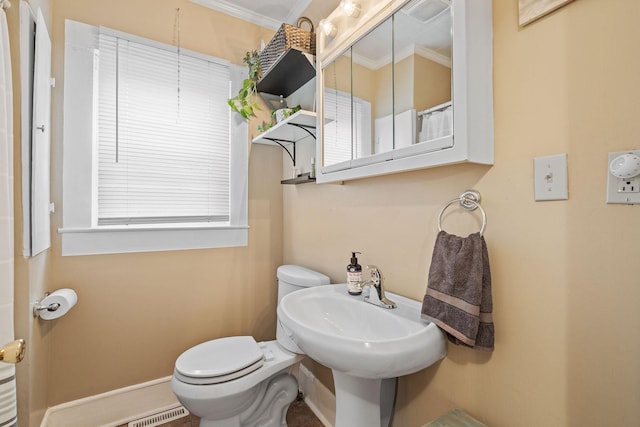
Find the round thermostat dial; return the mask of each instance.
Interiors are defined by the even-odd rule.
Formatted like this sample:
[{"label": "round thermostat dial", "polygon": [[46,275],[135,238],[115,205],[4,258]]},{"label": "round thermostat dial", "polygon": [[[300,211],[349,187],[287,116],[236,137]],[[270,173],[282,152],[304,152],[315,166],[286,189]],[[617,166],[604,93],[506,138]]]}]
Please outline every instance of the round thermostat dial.
[{"label": "round thermostat dial", "polygon": [[609,169],[612,175],[616,177],[625,179],[634,177],[640,174],[640,156],[634,155],[636,154],[627,153],[616,157],[610,162]]}]

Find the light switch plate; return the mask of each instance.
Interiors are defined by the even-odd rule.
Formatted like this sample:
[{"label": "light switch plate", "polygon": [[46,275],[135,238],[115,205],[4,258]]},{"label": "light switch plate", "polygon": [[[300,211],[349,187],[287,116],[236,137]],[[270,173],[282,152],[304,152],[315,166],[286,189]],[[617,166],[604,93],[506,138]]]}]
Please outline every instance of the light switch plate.
[{"label": "light switch plate", "polygon": [[559,154],[557,155],[534,158],[534,195],[536,201],[557,200],[568,200],[567,154]]},{"label": "light switch plate", "polygon": [[612,152],[608,153],[607,172],[607,184],[606,203],[611,204],[640,204],[640,198],[639,183],[640,179],[638,177],[627,179],[618,178],[612,175],[608,167],[615,158],[623,154],[630,153],[640,156],[640,150],[626,150],[628,151]]}]

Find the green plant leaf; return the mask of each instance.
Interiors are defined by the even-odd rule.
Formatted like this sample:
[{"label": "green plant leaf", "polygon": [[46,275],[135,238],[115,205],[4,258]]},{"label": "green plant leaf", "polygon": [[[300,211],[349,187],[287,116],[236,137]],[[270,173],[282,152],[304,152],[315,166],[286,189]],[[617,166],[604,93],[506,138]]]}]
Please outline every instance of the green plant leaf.
[{"label": "green plant leaf", "polygon": [[260,110],[260,108],[256,102],[251,99],[257,92],[257,82],[259,78],[261,70],[259,54],[257,50],[253,50],[251,51],[247,51],[243,59],[243,61],[249,68],[248,78],[243,81],[242,87],[238,92],[237,96],[228,100],[228,104],[233,111],[238,112],[246,119],[254,115],[254,110]]},{"label": "green plant leaf", "polygon": [[234,98],[228,99],[228,104],[233,111],[238,112],[240,112],[239,111],[235,103],[235,102]]}]

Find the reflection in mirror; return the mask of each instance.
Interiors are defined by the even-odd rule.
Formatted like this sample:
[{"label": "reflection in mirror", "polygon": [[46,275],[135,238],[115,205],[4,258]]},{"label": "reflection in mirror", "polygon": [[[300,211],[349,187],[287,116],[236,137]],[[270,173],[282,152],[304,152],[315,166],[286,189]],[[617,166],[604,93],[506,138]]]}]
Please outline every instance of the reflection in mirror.
[{"label": "reflection in mirror", "polygon": [[394,101],[395,123],[395,149],[406,147],[416,143],[432,141],[451,136],[453,130],[451,54],[452,50],[452,28],[450,0],[412,0],[394,15]]},{"label": "reflection in mirror", "polygon": [[[335,24],[339,30],[328,38],[321,37],[317,71],[321,87],[320,98],[326,95],[327,101],[319,104],[320,134],[317,157],[328,157],[318,170],[317,183],[334,182],[463,162],[493,165],[492,14],[492,0],[373,0],[362,4],[362,14],[356,18],[347,16],[340,7],[325,19]],[[331,156],[330,145],[339,145],[344,152],[339,159]],[[339,113],[341,101],[349,104],[343,109],[350,119],[342,119]],[[342,61],[346,64],[344,75],[337,64]],[[338,119],[336,124],[327,123]],[[342,77],[345,84],[340,87]]]},{"label": "reflection in mirror", "polygon": [[323,101],[324,122],[323,133],[323,166],[328,166],[351,160],[352,156],[351,116],[352,118],[351,103],[351,59],[350,50],[322,69],[324,86]]},{"label": "reflection in mirror", "polygon": [[[354,117],[353,131],[355,136],[354,140],[360,142],[354,145],[354,158],[360,158],[393,150],[393,71],[392,66],[393,50],[393,37],[392,20],[390,17],[352,46],[354,111],[359,106],[363,113],[360,117]],[[366,115],[367,106],[369,106],[369,115]],[[372,117],[374,118],[372,130]],[[359,104],[356,99],[361,100]]]},{"label": "reflection in mirror", "polygon": [[[427,141],[431,141],[436,149],[450,146],[453,127],[451,54],[452,50],[452,26],[450,0],[412,0],[368,33],[341,56],[323,68],[324,90],[324,116],[323,167],[347,162],[345,168],[391,158],[380,154]],[[349,165],[347,161],[362,159]]]}]

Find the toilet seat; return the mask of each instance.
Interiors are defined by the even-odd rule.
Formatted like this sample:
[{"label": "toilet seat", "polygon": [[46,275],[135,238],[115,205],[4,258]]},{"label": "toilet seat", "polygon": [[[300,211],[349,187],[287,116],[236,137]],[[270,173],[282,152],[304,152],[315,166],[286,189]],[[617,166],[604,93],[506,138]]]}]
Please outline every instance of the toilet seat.
[{"label": "toilet seat", "polygon": [[257,370],[263,366],[266,357],[262,349],[251,336],[233,336],[212,340],[198,345],[186,351],[177,358],[174,375],[181,381],[188,384],[199,385],[217,384],[241,378]]}]

